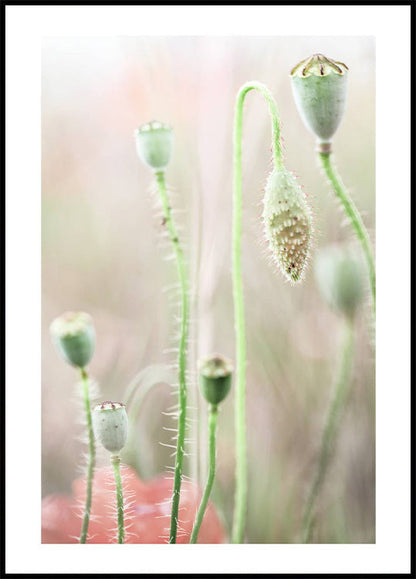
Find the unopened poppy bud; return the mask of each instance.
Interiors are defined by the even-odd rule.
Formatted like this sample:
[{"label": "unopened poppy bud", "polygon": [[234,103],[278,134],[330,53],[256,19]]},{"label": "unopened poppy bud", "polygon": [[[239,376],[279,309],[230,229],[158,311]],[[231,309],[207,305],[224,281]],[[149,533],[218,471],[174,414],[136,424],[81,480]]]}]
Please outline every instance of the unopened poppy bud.
[{"label": "unopened poppy bud", "polygon": [[269,243],[273,258],[286,278],[293,282],[300,281],[308,260],[312,235],[312,213],[304,193],[292,173],[283,167],[272,171],[268,178],[265,190],[263,218],[266,237]]},{"label": "unopened poppy bud", "polygon": [[51,323],[50,330],[52,339],[58,351],[65,360],[70,364],[83,369],[90,361],[93,355],[95,347],[95,332],[92,319],[88,313],[82,312],[66,312]]},{"label": "unopened poppy bud", "polygon": [[199,365],[199,379],[201,391],[207,402],[215,406],[225,399],[231,389],[233,366],[231,361],[224,357],[217,355],[213,355],[200,360]]},{"label": "unopened poppy bud", "polygon": [[128,428],[128,419],[124,403],[116,402],[106,401],[96,405],[93,411],[92,416],[93,427],[95,436],[104,447],[104,448],[113,453],[119,453],[126,443]]},{"label": "unopened poppy bud", "polygon": [[315,275],[317,283],[323,297],[330,306],[350,317],[353,316],[365,297],[365,285],[366,273],[364,265],[361,259],[351,249],[334,246],[330,246],[318,252],[315,262]]},{"label": "unopened poppy bud", "polygon": [[344,64],[328,58],[321,54],[314,54],[309,58],[302,61],[292,69],[291,74],[293,94],[299,112],[306,126],[318,139],[319,143],[330,143],[332,138],[339,126],[343,116],[345,108],[347,88],[347,77],[348,67]]},{"label": "unopened poppy bud", "polygon": [[169,163],[173,149],[173,138],[174,140],[173,130],[169,125],[156,121],[152,121],[143,125],[135,131],[136,147],[137,152],[141,160],[155,172],[164,171]]}]

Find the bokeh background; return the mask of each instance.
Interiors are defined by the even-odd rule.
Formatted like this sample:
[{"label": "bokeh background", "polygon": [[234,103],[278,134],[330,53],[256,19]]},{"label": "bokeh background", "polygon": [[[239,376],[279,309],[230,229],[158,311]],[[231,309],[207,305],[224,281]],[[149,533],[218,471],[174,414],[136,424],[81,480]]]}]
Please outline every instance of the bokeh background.
[{"label": "bokeh background", "polygon": [[[76,399],[76,372],[59,359],[48,338],[51,319],[67,310],[85,310],[94,317],[98,344],[90,370],[100,389],[99,399],[124,400],[127,386],[136,379],[138,393],[131,407],[131,436],[124,457],[145,480],[173,465],[171,454],[172,418],[167,415],[175,401],[171,387],[178,311],[175,273],[150,172],[136,157],[133,129],[154,118],[171,124],[175,131],[175,152],[166,175],[192,279],[192,325],[189,355],[191,417],[186,474],[203,484],[206,472],[206,405],[199,395],[195,380],[197,357],[216,351],[234,359],[233,309],[231,270],[232,182],[232,133],[234,100],[240,85],[250,80],[262,81],[272,90],[280,109],[286,166],[297,174],[314,208],[315,232],[314,251],[330,243],[352,240],[351,232],[317,164],[314,140],[300,119],[292,97],[289,72],[297,62],[319,51],[350,66],[347,111],[334,143],[336,163],[374,240],[375,170],[375,43],[371,37],[151,37],[45,38],[43,44],[42,90],[42,233],[43,237],[42,436],[42,493],[69,492],[82,464],[82,411]],[[247,541],[254,543],[298,542],[303,509],[316,463],[322,429],[331,394],[342,332],[342,319],[322,301],[315,282],[313,255],[303,284],[290,286],[270,262],[261,229],[262,191],[271,166],[270,121],[262,97],[252,92],[246,100],[243,149],[244,179],[243,270],[245,289],[248,363],[247,386],[249,477]],[[368,325],[370,308],[364,306],[357,319],[353,382],[336,449],[318,504],[314,542],[370,543],[375,541],[375,420],[374,343]],[[228,529],[232,518],[234,486],[234,411],[232,394],[222,406],[218,434],[218,470],[213,499]]]}]

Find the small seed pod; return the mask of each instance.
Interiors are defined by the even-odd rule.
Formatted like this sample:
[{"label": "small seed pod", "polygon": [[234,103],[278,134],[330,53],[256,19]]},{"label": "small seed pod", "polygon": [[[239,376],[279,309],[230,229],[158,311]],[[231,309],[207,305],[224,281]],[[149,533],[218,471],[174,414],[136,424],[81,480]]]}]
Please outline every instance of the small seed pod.
[{"label": "small seed pod", "polygon": [[318,286],[323,297],[329,305],[349,317],[353,317],[357,309],[363,302],[365,295],[365,285],[366,273],[364,265],[361,259],[350,248],[343,248],[336,246],[331,246],[319,251],[315,260],[315,276]]},{"label": "small seed pod", "polygon": [[330,143],[332,138],[341,122],[345,108],[347,88],[347,77],[348,67],[344,64],[330,59],[321,54],[315,54],[299,63],[291,72],[292,86],[295,102],[299,112],[306,126],[318,139],[319,143]]},{"label": "small seed pod", "polygon": [[141,160],[155,172],[164,171],[169,163],[172,154],[174,137],[172,128],[168,125],[157,121],[152,121],[143,125],[135,131],[136,146],[137,152]]},{"label": "small seed pod", "polygon": [[274,259],[285,277],[293,283],[301,280],[308,260],[312,235],[312,214],[305,195],[292,173],[283,168],[279,168],[272,171],[268,178],[265,190],[263,217],[265,232]]},{"label": "small seed pod", "polygon": [[66,312],[51,323],[50,330],[52,339],[60,355],[70,364],[83,369],[89,362],[93,355],[95,347],[95,332],[92,319],[90,315],[84,312]]},{"label": "small seed pod", "polygon": [[225,399],[231,389],[233,366],[231,361],[224,357],[217,355],[213,355],[200,360],[199,367],[199,381],[201,391],[207,402],[215,406]]},{"label": "small seed pod", "polygon": [[119,453],[126,443],[128,428],[128,419],[124,403],[116,402],[106,401],[95,406],[92,415],[93,427],[95,436],[106,449],[113,453]]}]

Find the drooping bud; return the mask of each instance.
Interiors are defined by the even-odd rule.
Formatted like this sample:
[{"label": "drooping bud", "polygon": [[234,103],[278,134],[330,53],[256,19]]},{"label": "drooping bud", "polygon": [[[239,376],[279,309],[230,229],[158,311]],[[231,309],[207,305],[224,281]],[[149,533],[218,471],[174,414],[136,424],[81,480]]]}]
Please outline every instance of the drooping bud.
[{"label": "drooping bud", "polygon": [[119,453],[125,445],[127,439],[128,425],[128,419],[124,403],[117,402],[105,401],[95,406],[92,415],[93,427],[95,436],[104,447],[107,450],[113,453]]},{"label": "drooping bud", "polygon": [[93,355],[95,347],[95,332],[92,319],[88,313],[82,312],[67,312],[54,320],[50,327],[50,331],[53,342],[61,356],[70,364],[83,369],[90,361]]},{"label": "drooping bud", "polygon": [[173,130],[169,125],[156,121],[152,121],[143,125],[135,131],[136,149],[139,156],[142,161],[155,172],[164,171],[169,163],[173,149],[173,143],[174,137]]},{"label": "drooping bud", "polygon": [[317,138],[320,143],[330,143],[332,138],[339,126],[345,110],[347,87],[347,76],[348,68],[345,64],[330,59],[321,54],[314,54],[309,58],[302,61],[292,69],[291,74],[293,94],[299,112],[306,126]]},{"label": "drooping bud", "polygon": [[221,402],[228,394],[231,388],[233,367],[232,362],[228,359],[222,356],[217,355],[213,355],[206,358],[201,359],[199,363],[199,381],[202,394],[209,403],[215,406]]},{"label": "drooping bud", "polygon": [[312,234],[312,213],[304,193],[292,173],[281,167],[272,171],[268,178],[265,190],[263,218],[266,237],[269,243],[273,258],[286,278],[294,283],[301,280],[309,256]]},{"label": "drooping bud", "polygon": [[365,298],[365,286],[366,272],[364,264],[359,256],[350,248],[343,248],[336,246],[330,246],[319,251],[315,260],[315,275],[317,283],[323,297],[329,305],[347,316],[352,317]]}]

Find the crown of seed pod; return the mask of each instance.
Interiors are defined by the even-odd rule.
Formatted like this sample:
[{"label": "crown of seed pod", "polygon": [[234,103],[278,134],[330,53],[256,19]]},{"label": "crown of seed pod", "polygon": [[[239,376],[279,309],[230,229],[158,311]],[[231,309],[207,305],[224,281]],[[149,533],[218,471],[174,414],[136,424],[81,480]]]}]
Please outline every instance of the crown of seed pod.
[{"label": "crown of seed pod", "polygon": [[169,125],[156,121],[152,121],[141,126],[135,131],[136,149],[139,156],[142,161],[155,172],[164,171],[169,163],[172,154],[174,137],[173,130]]},{"label": "crown of seed pod", "polygon": [[343,248],[336,246],[330,246],[323,249],[318,252],[315,260],[315,276],[318,286],[323,297],[329,305],[349,317],[353,317],[357,309],[362,303],[365,297],[365,285],[366,273],[364,265],[360,257],[350,248]]},{"label": "crown of seed pod", "polygon": [[292,87],[295,101],[299,112],[306,126],[318,139],[322,143],[330,143],[342,119],[344,113],[346,100],[348,67],[344,64],[328,58],[321,54],[314,54],[309,58],[302,61],[291,70]]},{"label": "crown of seed pod", "polygon": [[83,369],[89,362],[93,355],[95,347],[95,332],[92,319],[88,313],[82,312],[66,312],[54,320],[50,327],[50,331],[53,343],[61,356],[70,364]]},{"label": "crown of seed pod", "polygon": [[128,428],[128,419],[124,403],[116,402],[106,401],[96,405],[92,413],[93,428],[95,436],[104,447],[107,450],[113,453],[119,453],[126,443]]},{"label": "crown of seed pod", "polygon": [[285,277],[292,282],[297,282],[301,280],[308,260],[312,235],[312,213],[305,195],[296,180],[293,174],[283,168],[275,169],[269,175],[265,189],[263,219],[266,236],[274,259]]},{"label": "crown of seed pod", "polygon": [[233,366],[231,361],[223,356],[215,355],[201,359],[199,363],[199,381],[202,394],[209,403],[215,406],[225,399],[231,389]]}]

